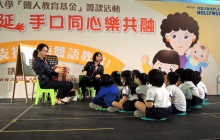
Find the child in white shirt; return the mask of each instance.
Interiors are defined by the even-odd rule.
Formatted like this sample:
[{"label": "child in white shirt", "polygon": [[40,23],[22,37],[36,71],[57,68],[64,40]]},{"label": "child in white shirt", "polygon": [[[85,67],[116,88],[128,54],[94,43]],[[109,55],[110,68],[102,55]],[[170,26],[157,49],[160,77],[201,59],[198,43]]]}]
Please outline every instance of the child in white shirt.
[{"label": "child in white shirt", "polygon": [[177,114],[182,113],[186,111],[186,102],[185,97],[183,93],[176,85],[176,84],[179,79],[179,75],[177,73],[173,72],[169,72],[167,76],[167,87],[166,87],[169,92],[171,97],[172,109],[172,114]]},{"label": "child in white shirt", "polygon": [[171,103],[169,97],[169,93],[166,89],[166,88],[162,86],[164,82],[164,76],[161,70],[153,69],[149,72],[148,76],[148,80],[151,85],[152,83],[152,87],[147,91],[147,96],[145,100],[144,99],[144,103],[139,101],[137,101],[135,102],[135,106],[138,110],[135,111],[134,114],[136,117],[140,117],[144,116],[148,118],[152,118],[157,119],[167,118],[171,113],[172,112]]},{"label": "child in white shirt", "polygon": [[197,84],[202,87],[202,88],[205,93],[205,98],[206,100],[207,96],[208,93],[206,85],[201,81]]},{"label": "child in white shirt", "polygon": [[116,101],[112,102],[112,107],[108,107],[107,111],[108,110],[110,112],[115,112],[121,110],[119,109],[126,111],[133,111],[137,109],[135,108],[134,104],[138,99],[137,95],[135,93],[134,80],[135,79],[131,78],[131,72],[127,70],[126,70],[121,73],[121,78],[123,85],[122,92],[122,96],[123,96],[121,100],[118,102]]},{"label": "child in white shirt", "polygon": [[196,84],[199,91],[200,104],[201,103],[202,103],[205,98],[205,92],[201,86],[200,87],[199,83],[201,80],[200,72],[196,71],[194,71],[196,79]]},{"label": "child in white shirt", "polygon": [[191,91],[192,93],[192,101],[191,106],[196,106],[200,104],[199,91],[197,87],[196,88],[197,82],[196,84],[196,79],[194,71],[190,69],[186,69],[184,72],[185,82]]},{"label": "child in white shirt", "polygon": [[186,109],[190,109],[190,108],[192,101],[192,93],[187,84],[183,82],[185,81],[184,71],[186,71],[182,68],[178,68],[175,72],[179,74],[179,76],[180,76],[178,81],[177,84],[178,88],[180,88],[180,89],[183,93],[185,95],[186,101],[187,106]]}]

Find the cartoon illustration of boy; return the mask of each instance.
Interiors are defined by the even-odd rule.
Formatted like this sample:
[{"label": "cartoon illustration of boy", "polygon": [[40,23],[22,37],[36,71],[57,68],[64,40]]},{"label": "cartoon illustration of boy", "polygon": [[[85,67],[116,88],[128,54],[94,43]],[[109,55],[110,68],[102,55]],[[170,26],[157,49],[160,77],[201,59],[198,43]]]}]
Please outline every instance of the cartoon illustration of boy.
[{"label": "cartoon illustration of boy", "polygon": [[202,67],[206,67],[208,64],[208,62],[206,62],[208,59],[209,51],[207,47],[200,43],[197,43],[191,48],[189,56],[187,56],[187,60],[188,60],[185,66],[185,69],[189,69],[188,68],[193,70],[194,71],[200,71],[201,66]]},{"label": "cartoon illustration of boy", "polygon": [[[172,50],[159,50],[161,51],[157,52],[153,59],[152,63],[153,63],[152,69],[158,69],[167,73],[172,72],[170,71],[174,71],[179,68],[180,64],[179,56],[178,53]],[[147,62],[148,62],[148,57],[146,56],[144,56],[141,58],[142,62],[142,67],[145,73],[148,73],[151,69]]]}]

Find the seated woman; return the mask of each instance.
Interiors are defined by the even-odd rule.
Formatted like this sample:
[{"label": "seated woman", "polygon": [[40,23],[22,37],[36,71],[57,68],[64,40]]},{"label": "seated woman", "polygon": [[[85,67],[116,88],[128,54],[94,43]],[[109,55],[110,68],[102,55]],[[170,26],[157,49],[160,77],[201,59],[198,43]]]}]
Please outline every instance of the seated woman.
[{"label": "seated woman", "polygon": [[100,61],[101,62],[103,58],[102,59],[102,54],[100,52],[96,52],[93,56],[93,61],[91,61],[87,62],[87,63],[84,67],[82,71],[82,74],[85,75],[79,82],[79,87],[81,88],[83,96],[83,100],[86,100],[86,86],[90,86],[95,87],[93,88],[97,91],[95,92],[98,93],[100,89],[100,80],[104,72],[104,69],[102,65],[100,65]]},{"label": "seated woman", "polygon": [[63,73],[64,71],[65,70],[61,67],[56,67],[55,69],[51,66],[49,61],[45,59],[46,57],[47,51],[48,53],[49,47],[45,44],[39,44],[36,49],[33,53],[33,69],[36,73],[38,75],[38,79],[40,84],[40,87],[44,89],[58,89],[58,93],[56,97],[55,103],[58,104],[65,104],[60,100],[65,97],[69,91],[73,88],[73,83],[68,81],[53,81],[52,78],[53,75],[57,75],[59,73]]},{"label": "seated woman", "polygon": [[104,74],[101,79],[101,86],[100,90],[96,96],[92,99],[92,103],[89,104],[90,107],[94,109],[97,108],[107,108],[111,106],[113,101],[119,101],[119,99],[118,90],[114,84],[113,79],[109,74]]}]

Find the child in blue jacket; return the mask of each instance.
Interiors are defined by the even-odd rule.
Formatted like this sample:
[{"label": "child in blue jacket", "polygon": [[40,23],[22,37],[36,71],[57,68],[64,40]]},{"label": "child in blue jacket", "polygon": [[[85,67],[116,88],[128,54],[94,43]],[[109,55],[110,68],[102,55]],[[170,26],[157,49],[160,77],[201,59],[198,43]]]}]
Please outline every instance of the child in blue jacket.
[{"label": "child in blue jacket", "polygon": [[100,90],[97,95],[96,95],[94,99],[93,97],[91,104],[90,102],[89,106],[94,109],[97,108],[109,108],[107,107],[112,106],[112,102],[115,101],[119,101],[119,99],[118,90],[114,84],[113,79],[109,74],[104,74],[101,79],[101,86]]}]

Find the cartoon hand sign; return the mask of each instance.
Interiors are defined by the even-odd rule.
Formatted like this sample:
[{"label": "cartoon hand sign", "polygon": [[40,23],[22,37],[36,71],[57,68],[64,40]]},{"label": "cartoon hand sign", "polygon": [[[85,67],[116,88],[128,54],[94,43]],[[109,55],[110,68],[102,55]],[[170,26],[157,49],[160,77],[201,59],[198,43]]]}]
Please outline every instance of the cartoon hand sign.
[{"label": "cartoon hand sign", "polygon": [[141,58],[142,63],[146,63],[150,60],[149,59],[147,55],[143,55]]},{"label": "cartoon hand sign", "polygon": [[23,32],[25,30],[26,26],[25,27],[24,23],[20,23],[20,21],[15,27],[15,29],[19,31],[19,32]]}]

